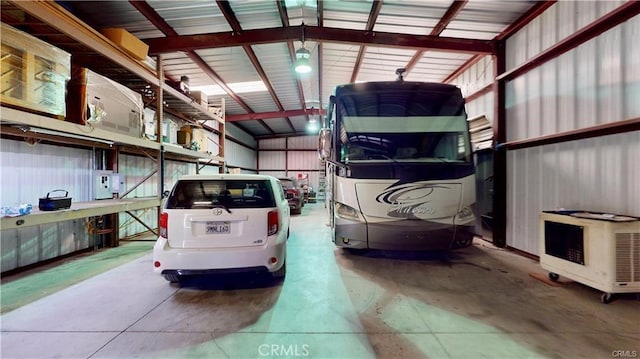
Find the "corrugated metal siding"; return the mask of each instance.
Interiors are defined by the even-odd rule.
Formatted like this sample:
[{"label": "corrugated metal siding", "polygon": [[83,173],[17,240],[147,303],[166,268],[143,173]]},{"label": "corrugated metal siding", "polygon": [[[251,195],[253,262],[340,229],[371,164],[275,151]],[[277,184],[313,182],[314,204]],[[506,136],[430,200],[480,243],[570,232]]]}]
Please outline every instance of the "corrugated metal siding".
[{"label": "corrugated metal siding", "polygon": [[[157,169],[157,164],[148,157],[144,157],[121,154],[119,157],[119,172],[123,177],[125,183],[124,190],[126,192],[152,172]],[[119,234],[120,238],[124,238],[147,231],[145,227],[134,219],[128,213],[119,213]],[[158,196],[158,174],[155,174],[144,182],[132,192],[123,198],[129,198]],[[157,223],[157,212],[155,208],[136,210],[131,213],[153,228],[155,228]],[[165,186],[175,173],[171,166],[167,166],[165,173]],[[171,190],[168,186],[167,190]]]},{"label": "corrugated metal siding", "polygon": [[481,115],[485,115],[489,122],[493,125],[495,118],[495,110],[494,106],[495,100],[495,96],[493,92],[491,92],[477,98],[471,102],[466,104],[466,108],[467,112],[469,118],[475,117]]},{"label": "corrugated metal siding", "polygon": [[311,152],[307,151],[287,151],[287,160],[288,168],[295,171],[314,170],[318,170],[320,167],[320,162],[317,154],[315,151]]},{"label": "corrugated metal siding", "polygon": [[[506,103],[507,111],[507,137],[509,141],[525,139],[607,123],[640,116],[639,85],[640,76],[636,70],[640,65],[640,52],[634,42],[640,32],[640,15],[621,25],[508,83]],[[509,53],[519,51],[519,49],[509,49]]]},{"label": "corrugated metal siding", "polygon": [[366,50],[365,56],[362,62],[357,81],[393,81],[398,77],[395,73],[396,69],[404,67],[411,59],[415,53],[415,50],[409,49],[403,49],[383,47],[377,47],[369,46]]},{"label": "corrugated metal siding", "polygon": [[[0,172],[0,206],[13,206],[30,203],[37,209],[39,198],[56,189],[67,190],[73,202],[88,201],[93,198],[93,175],[94,159],[93,151],[43,144],[29,145],[25,142],[3,139],[0,143],[0,162],[2,170]],[[0,248],[2,257],[1,268],[2,272],[87,248],[92,244],[84,226],[84,219],[22,228],[18,230],[1,231],[2,244]]]},{"label": "corrugated metal siding", "polygon": [[240,129],[232,123],[225,123],[225,131],[227,132],[227,136],[229,136],[251,147],[257,148],[257,142],[253,136],[244,131]]},{"label": "corrugated metal siding", "polygon": [[260,152],[258,158],[258,168],[262,173],[262,170],[286,170],[286,152],[282,151],[266,151],[264,152]]},{"label": "corrugated metal siding", "polygon": [[[639,93],[640,74],[636,70],[640,65],[640,51],[635,44],[640,32],[640,15],[545,64],[506,84],[507,141],[520,140],[608,123],[640,116]],[[635,215],[640,215],[640,188],[637,181],[640,176],[640,131],[510,151],[507,160],[508,182],[507,195],[507,245],[538,255],[539,230],[538,215],[543,210],[566,208]],[[559,2],[510,39],[506,45],[509,70],[518,65],[598,18],[616,6],[602,2]]]},{"label": "corrugated metal siding", "polygon": [[24,203],[30,203],[36,206],[39,198],[56,189],[62,189],[67,190],[74,201],[87,201],[92,199],[93,191],[91,178],[94,166],[92,150],[77,149],[38,143],[32,147],[25,142],[3,139],[0,143],[0,161],[2,168],[0,172],[0,206],[11,206]]},{"label": "corrugated metal siding", "polygon": [[360,47],[355,45],[332,43],[325,43],[323,46],[323,67],[332,71],[323,71],[323,87],[321,96],[326,107],[329,97],[334,94],[335,84],[345,84],[350,81],[355,63]]},{"label": "corrugated metal siding", "polygon": [[411,81],[438,82],[443,82],[445,78],[455,71],[467,61],[473,55],[458,53],[460,54],[431,51],[426,51],[422,56],[416,65],[406,76],[406,80]]},{"label": "corrugated metal siding", "polygon": [[296,137],[288,137],[288,149],[317,149],[318,143],[318,136],[298,136]]},{"label": "corrugated metal siding", "polygon": [[507,47],[508,51],[506,61],[507,71],[520,65],[532,57],[571,35],[578,30],[591,23],[623,3],[625,1],[559,1],[530,23],[507,40]]},{"label": "corrugated metal siding", "polygon": [[507,245],[534,254],[538,254],[539,233],[538,218],[540,211],[564,208],[640,216],[640,187],[637,180],[640,176],[640,131],[628,133],[512,151],[508,153]]},{"label": "corrugated metal siding", "polygon": [[243,146],[231,141],[227,141],[225,147],[225,159],[228,166],[243,167],[241,168],[256,169],[257,167],[257,155],[256,151]]},{"label": "corrugated metal siding", "polygon": [[295,78],[292,78],[291,73],[293,66],[292,60],[287,47],[286,43],[276,43],[270,44],[256,45],[252,47],[264,70],[268,75],[275,92],[285,110],[300,109],[300,99],[296,90]]},{"label": "corrugated metal siding", "polygon": [[262,139],[258,141],[259,148],[260,150],[265,149],[285,149],[286,138],[276,138],[272,139]]},{"label": "corrugated metal siding", "polygon": [[479,90],[494,82],[493,56],[484,56],[468,69],[451,81],[450,83],[458,86],[461,90],[462,94],[466,97],[473,94]]}]

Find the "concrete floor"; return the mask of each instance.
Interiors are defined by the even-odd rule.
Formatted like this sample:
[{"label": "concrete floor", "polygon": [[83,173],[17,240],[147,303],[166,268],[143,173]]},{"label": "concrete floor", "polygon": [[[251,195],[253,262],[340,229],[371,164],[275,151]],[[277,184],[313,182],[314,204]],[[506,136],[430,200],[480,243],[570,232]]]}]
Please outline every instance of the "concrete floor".
[{"label": "concrete floor", "polygon": [[128,262],[81,281],[25,304],[14,304],[15,309],[3,312],[1,317],[0,358],[276,358],[293,357],[338,358],[640,358],[640,303],[634,295],[623,296],[607,305],[600,303],[598,291],[574,282],[562,282],[560,286],[552,286],[534,278],[532,274],[547,275],[536,262],[478,240],[471,248],[450,254],[373,253],[366,255],[354,255],[336,249],[330,241],[326,215],[322,203],[305,206],[302,215],[293,217],[287,257],[288,274],[283,283],[254,276],[230,276],[193,280],[181,286],[170,284],[151,271],[151,251],[142,253]]}]

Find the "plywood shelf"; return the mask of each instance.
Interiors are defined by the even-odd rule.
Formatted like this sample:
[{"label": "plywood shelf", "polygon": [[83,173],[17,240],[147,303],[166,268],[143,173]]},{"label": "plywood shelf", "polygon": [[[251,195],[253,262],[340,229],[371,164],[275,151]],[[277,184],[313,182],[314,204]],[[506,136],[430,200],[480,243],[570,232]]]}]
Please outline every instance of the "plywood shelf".
[{"label": "plywood shelf", "polygon": [[37,225],[61,222],[71,220],[115,213],[138,210],[148,208],[157,207],[161,204],[161,200],[156,197],[150,197],[148,198],[119,199],[82,202],[72,203],[71,208],[54,211],[41,211],[35,208],[31,214],[17,217],[2,217],[0,223],[0,228],[3,230],[14,229]]}]

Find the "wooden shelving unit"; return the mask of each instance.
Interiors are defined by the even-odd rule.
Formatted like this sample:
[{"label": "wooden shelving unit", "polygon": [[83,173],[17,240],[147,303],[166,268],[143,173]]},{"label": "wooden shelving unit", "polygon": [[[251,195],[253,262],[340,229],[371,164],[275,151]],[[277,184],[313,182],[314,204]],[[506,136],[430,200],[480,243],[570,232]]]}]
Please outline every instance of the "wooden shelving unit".
[{"label": "wooden shelving unit", "polygon": [[118,153],[135,153],[157,158],[159,181],[158,195],[150,198],[126,198],[72,203],[71,208],[52,212],[45,212],[35,209],[30,215],[2,218],[0,224],[2,230],[16,229],[30,226],[119,213],[149,208],[160,207],[165,158],[201,164],[224,165],[224,102],[221,106],[221,116],[216,114],[165,82],[162,72],[162,58],[157,58],[157,65],[133,58],[97,31],[81,21],[55,2],[47,1],[2,1],[0,14],[3,23],[31,34],[41,40],[71,54],[72,67],[85,67],[138,93],[152,90],[156,97],[150,105],[160,113],[164,111],[179,115],[184,120],[199,125],[220,136],[220,157],[204,152],[194,151],[160,142],[161,135],[157,141],[129,136],[95,127],[90,124],[79,124],[58,120],[44,114],[24,111],[9,103],[3,104],[0,109],[0,123],[4,137],[17,138],[26,134],[59,144],[112,150],[116,158]]}]

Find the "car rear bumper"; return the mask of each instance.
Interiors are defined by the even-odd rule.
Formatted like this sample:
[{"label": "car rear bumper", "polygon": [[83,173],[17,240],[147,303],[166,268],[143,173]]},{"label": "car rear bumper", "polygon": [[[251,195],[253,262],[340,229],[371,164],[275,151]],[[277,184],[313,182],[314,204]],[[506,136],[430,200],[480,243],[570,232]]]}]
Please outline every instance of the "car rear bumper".
[{"label": "car rear bumper", "polygon": [[[250,247],[195,249],[175,248],[169,247],[168,240],[161,237],[155,243],[153,251],[154,272],[165,274],[178,271],[193,274],[218,271],[216,272],[233,271],[237,272],[246,271],[264,271],[273,272],[279,270],[285,262],[286,250],[286,240],[262,246]],[[271,264],[271,258],[277,258],[277,262]]]}]

